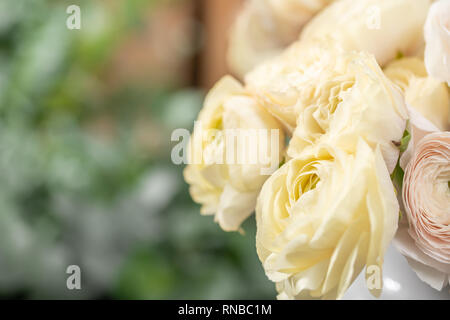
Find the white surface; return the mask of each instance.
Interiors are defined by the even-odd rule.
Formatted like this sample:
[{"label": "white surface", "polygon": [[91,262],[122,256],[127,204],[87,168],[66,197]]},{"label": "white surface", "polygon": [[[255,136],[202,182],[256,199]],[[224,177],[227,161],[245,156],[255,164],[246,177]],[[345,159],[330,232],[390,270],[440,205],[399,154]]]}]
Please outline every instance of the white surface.
[{"label": "white surface", "polygon": [[[380,299],[385,300],[407,299],[442,300],[450,300],[450,287],[448,286],[441,291],[436,291],[428,285],[420,280],[408,264],[405,258],[392,246],[387,251],[383,268],[383,291]],[[369,292],[366,285],[363,271],[356,280],[343,298],[347,300],[376,299]]]}]

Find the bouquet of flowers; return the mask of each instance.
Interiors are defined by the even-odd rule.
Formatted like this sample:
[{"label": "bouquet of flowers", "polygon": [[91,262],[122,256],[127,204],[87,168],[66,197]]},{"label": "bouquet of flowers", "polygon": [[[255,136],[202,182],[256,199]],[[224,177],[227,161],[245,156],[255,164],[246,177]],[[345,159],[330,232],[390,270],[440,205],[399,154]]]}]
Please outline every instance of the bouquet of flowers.
[{"label": "bouquet of flowers", "polygon": [[232,28],[229,55],[230,66],[244,79],[242,83],[230,76],[222,78],[208,95],[191,137],[185,176],[192,198],[202,205],[201,214],[215,216],[215,220],[226,231],[239,231],[242,222],[255,211],[257,224],[256,245],[258,255],[268,278],[276,284],[279,299],[340,299],[358,275],[364,270],[368,289],[376,298],[381,294],[382,282],[373,275],[381,274],[386,248],[393,242],[420,278],[439,291],[450,283],[450,131],[450,0],[332,0],[255,0],[248,3]]}]

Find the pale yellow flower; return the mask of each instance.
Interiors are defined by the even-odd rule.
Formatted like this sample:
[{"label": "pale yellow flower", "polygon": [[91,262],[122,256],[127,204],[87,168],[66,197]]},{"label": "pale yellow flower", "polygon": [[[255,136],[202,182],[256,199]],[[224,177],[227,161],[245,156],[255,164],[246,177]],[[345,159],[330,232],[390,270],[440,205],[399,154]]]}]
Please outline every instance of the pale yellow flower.
[{"label": "pale yellow flower", "polygon": [[236,74],[241,77],[265,60],[276,55],[280,52],[288,45],[297,39],[302,28],[318,11],[334,0],[248,0],[231,28],[227,58],[230,69]]},{"label": "pale yellow flower", "polygon": [[[190,192],[193,199],[202,205],[201,213],[205,215],[215,214],[215,219],[225,231],[237,231],[241,224],[254,210],[258,194],[262,185],[270,173],[278,167],[278,163],[284,150],[284,135],[278,122],[258,104],[255,99],[246,92],[239,82],[230,77],[225,77],[216,84],[207,97],[204,106],[200,114],[190,142],[189,163],[184,172],[185,179],[190,185]],[[238,142],[227,138],[234,137],[228,133],[243,135],[247,132],[255,132],[260,129],[264,135],[259,135],[248,144]],[[242,162],[236,159],[241,155],[246,156],[247,146],[256,147],[259,157],[251,159],[242,157]],[[273,129],[276,134],[274,140],[272,136]],[[227,158],[230,153],[233,158]]]},{"label": "pale yellow flower", "polygon": [[446,0],[435,1],[429,10],[424,29],[424,34],[426,43],[425,52],[425,63],[428,71],[433,77],[450,85],[450,1]]},{"label": "pale yellow flower", "polygon": [[400,92],[384,74],[373,57],[369,54],[352,52],[336,52],[317,66],[310,66],[307,71],[299,74],[294,81],[299,93],[295,105],[296,127],[288,148],[288,155],[294,158],[323,143],[332,145],[351,153],[355,150],[358,141],[361,137],[373,148],[379,146],[390,172],[394,169],[398,160],[399,152],[398,147],[394,144],[402,138],[406,126],[407,114],[403,97]]},{"label": "pale yellow flower", "polygon": [[384,73],[395,83],[400,87],[404,94],[406,102],[441,130],[445,130],[449,129],[450,106],[450,101],[449,92],[445,83],[428,76],[424,63],[421,59],[414,57],[398,59],[388,65]]},{"label": "pale yellow flower", "polygon": [[423,47],[423,27],[431,1],[426,0],[340,0],[330,5],[313,18],[303,30],[301,36],[302,41],[317,38],[332,37],[345,49],[350,50],[365,51],[374,55],[380,65],[384,65],[392,60],[401,52],[406,55],[415,54],[417,50]]},{"label": "pale yellow flower", "polygon": [[292,133],[297,125],[297,114],[296,105],[300,99],[306,99],[310,96],[303,92],[307,90],[312,91],[314,87],[309,84],[309,80],[320,75],[342,50],[336,42],[322,40],[324,41],[318,41],[304,42],[298,41],[289,46],[283,53],[271,59],[260,65],[253,71],[246,75],[245,80],[246,86],[248,90],[257,96],[263,106],[274,116],[281,121],[286,128],[288,132]]},{"label": "pale yellow flower", "polygon": [[[333,146],[324,146],[313,153],[304,154],[287,162],[266,181],[259,197],[256,211],[257,225],[256,245],[258,254],[269,279],[276,283],[280,299],[324,298],[329,299],[341,298],[347,289],[365,266],[374,266],[381,270],[384,254],[397,229],[399,207],[390,177],[379,149],[372,150],[361,138],[357,145],[355,154],[348,154]],[[378,297],[381,289],[372,287],[371,292]]]}]

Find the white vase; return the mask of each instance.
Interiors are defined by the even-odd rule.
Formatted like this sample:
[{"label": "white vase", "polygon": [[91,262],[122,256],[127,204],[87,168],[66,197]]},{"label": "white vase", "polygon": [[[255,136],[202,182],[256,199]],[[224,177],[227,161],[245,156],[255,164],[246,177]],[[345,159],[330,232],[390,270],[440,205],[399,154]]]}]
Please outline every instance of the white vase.
[{"label": "white vase", "polygon": [[[392,246],[390,246],[385,257],[385,261],[383,267],[383,290],[380,299],[385,300],[433,300],[450,300],[450,287],[448,286],[441,291],[437,291],[424,282],[420,280],[416,274],[411,268],[404,257]],[[346,300],[371,300],[376,299],[368,291],[365,281],[364,272],[362,272],[349,289],[343,298]]]}]

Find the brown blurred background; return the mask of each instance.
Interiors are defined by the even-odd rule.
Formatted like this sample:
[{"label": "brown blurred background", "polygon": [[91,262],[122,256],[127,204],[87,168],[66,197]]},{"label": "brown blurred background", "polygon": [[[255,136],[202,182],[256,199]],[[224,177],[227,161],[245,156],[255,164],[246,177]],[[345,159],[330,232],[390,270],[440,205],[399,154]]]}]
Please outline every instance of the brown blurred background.
[{"label": "brown blurred background", "polygon": [[145,77],[150,73],[159,75],[154,81],[163,82],[177,83],[181,86],[195,85],[208,89],[222,76],[229,72],[225,60],[227,45],[228,31],[232,22],[244,0],[187,0],[185,1],[163,1],[155,8],[149,9],[144,27],[124,43],[115,58],[118,66],[113,70],[113,79],[126,77]]}]

